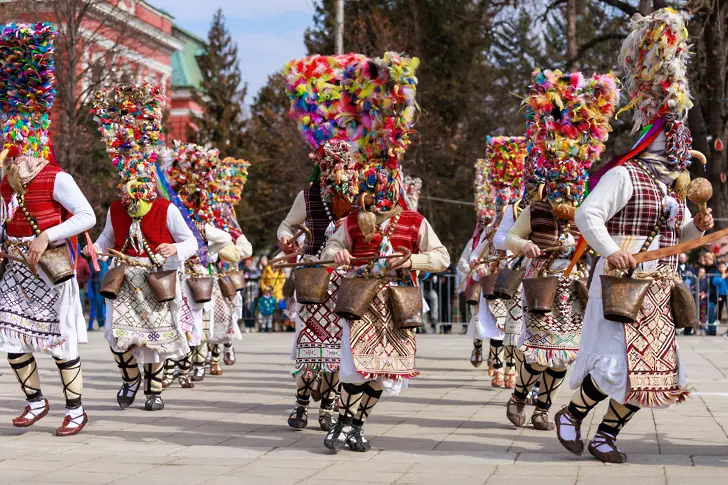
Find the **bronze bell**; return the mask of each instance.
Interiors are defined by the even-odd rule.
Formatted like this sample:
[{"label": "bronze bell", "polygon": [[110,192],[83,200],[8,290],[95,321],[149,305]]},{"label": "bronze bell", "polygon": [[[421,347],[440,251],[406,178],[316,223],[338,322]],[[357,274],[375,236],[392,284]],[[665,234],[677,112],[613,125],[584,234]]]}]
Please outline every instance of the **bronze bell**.
[{"label": "bronze bell", "polygon": [[480,279],[481,295],[487,299],[495,299],[494,291],[496,280],[498,276],[498,272],[497,271],[485,276],[481,276]]},{"label": "bronze bell", "polygon": [[552,311],[558,286],[559,277],[555,276],[546,277],[529,278],[522,281],[527,310],[531,313],[542,315]]},{"label": "bronze bell", "polygon": [[603,313],[606,320],[622,323],[634,323],[643,304],[647,292],[653,280],[645,279],[635,279],[627,277],[623,277],[604,275],[600,275],[602,287],[602,291]]}]

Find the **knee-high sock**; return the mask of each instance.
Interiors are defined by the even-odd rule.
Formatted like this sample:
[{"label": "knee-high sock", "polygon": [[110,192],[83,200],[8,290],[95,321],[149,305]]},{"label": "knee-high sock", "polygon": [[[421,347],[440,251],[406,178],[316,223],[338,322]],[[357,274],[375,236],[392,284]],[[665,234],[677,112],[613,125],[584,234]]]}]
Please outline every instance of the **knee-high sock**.
[{"label": "knee-high sock", "polygon": [[339,382],[339,375],[338,371],[333,373],[321,373],[321,385],[322,407],[331,406],[336,399]]},{"label": "knee-high sock", "polygon": [[497,371],[502,370],[503,366],[503,357],[504,353],[503,348],[504,348],[502,340],[498,340],[490,339],[490,352],[493,357],[493,368]]},{"label": "knee-high sock", "polygon": [[622,404],[610,398],[610,400],[608,408],[598,428],[599,431],[602,431],[616,437],[623,428],[632,418],[636,412],[640,410],[639,407],[629,404]]},{"label": "knee-high sock", "polygon": [[161,395],[162,391],[162,385],[163,363],[154,363],[152,364],[144,364],[144,391],[146,396],[157,395]]},{"label": "knee-high sock", "polygon": [[203,341],[201,344],[195,347],[195,351],[192,356],[192,365],[204,365],[207,353],[208,345],[207,341]]},{"label": "knee-high sock", "polygon": [[187,376],[191,368],[192,362],[192,356],[194,352],[195,347],[191,347],[191,350],[182,358],[177,362],[179,369],[179,377]]},{"label": "knee-high sock", "polygon": [[122,378],[125,383],[130,384],[138,383],[140,378],[140,373],[138,365],[134,356],[131,350],[124,352],[117,352],[112,349],[112,353],[119,369],[121,373]]},{"label": "knee-high sock", "polygon": [[593,380],[589,373],[584,379],[581,386],[573,395],[569,404],[568,409],[571,415],[579,420],[583,420],[594,407],[608,396],[601,391]]},{"label": "knee-high sock", "polygon": [[510,375],[516,373],[516,352],[517,350],[515,346],[508,345],[504,345],[506,374]]},{"label": "knee-high sock", "polygon": [[56,363],[60,376],[67,409],[78,409],[82,405],[81,401],[83,390],[83,381],[80,360],[80,356],[75,359],[69,360],[54,359]]},{"label": "knee-high sock", "polygon": [[8,353],[8,359],[9,363],[26,397],[26,401],[38,401],[44,399],[40,387],[40,380],[36,362],[32,353],[18,354]]},{"label": "knee-high sock", "polygon": [[362,426],[370,414],[376,404],[381,397],[383,391],[381,385],[375,381],[368,381],[363,387],[363,394],[357,411],[352,422],[355,425]]},{"label": "knee-high sock", "polygon": [[345,418],[349,420],[353,419],[356,414],[357,414],[364,390],[365,385],[359,385],[347,383],[343,383],[341,391],[341,405],[339,411],[340,418]]},{"label": "knee-high sock", "polygon": [[541,374],[541,379],[542,385],[540,386],[536,405],[537,408],[547,410],[552,406],[553,401],[558,393],[558,389],[562,384],[567,372],[565,368],[548,368]]},{"label": "knee-high sock", "polygon": [[215,344],[211,345],[211,363],[219,363],[221,359],[222,351],[222,345],[220,344]]},{"label": "knee-high sock", "polygon": [[168,379],[172,379],[172,378],[174,374],[174,370],[177,365],[175,361],[171,359],[167,359],[164,363],[164,376]]},{"label": "knee-high sock", "polygon": [[296,375],[296,401],[299,406],[308,406],[310,402],[310,397],[316,377],[315,375],[307,372],[302,372]]},{"label": "knee-high sock", "polygon": [[518,368],[518,372],[516,380],[516,387],[512,395],[519,399],[526,399],[533,386],[534,386],[547,368],[544,366],[537,364],[530,364],[523,360],[522,361]]}]

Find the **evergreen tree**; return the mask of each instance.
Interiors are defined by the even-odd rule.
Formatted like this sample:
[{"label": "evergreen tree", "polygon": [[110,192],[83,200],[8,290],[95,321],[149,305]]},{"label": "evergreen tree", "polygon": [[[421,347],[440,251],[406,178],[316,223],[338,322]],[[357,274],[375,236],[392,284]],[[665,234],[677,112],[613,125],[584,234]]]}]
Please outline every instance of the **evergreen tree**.
[{"label": "evergreen tree", "polygon": [[242,83],[238,57],[238,49],[225,25],[225,20],[221,8],[214,13],[212,25],[208,34],[208,47],[205,53],[197,58],[202,73],[201,92],[195,96],[195,100],[202,108],[203,116],[197,118],[193,121],[199,130],[191,134],[190,138],[202,145],[220,149],[221,156],[230,156],[241,157],[245,155],[243,151],[245,120],[243,114],[243,104],[248,85]]}]

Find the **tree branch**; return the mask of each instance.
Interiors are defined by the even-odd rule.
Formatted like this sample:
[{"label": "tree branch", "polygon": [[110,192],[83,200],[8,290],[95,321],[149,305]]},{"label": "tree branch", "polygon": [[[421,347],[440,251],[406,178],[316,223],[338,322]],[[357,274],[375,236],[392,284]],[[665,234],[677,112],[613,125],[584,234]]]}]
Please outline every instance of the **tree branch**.
[{"label": "tree branch", "polygon": [[638,10],[624,1],[618,0],[600,0],[601,2],[616,8],[628,15],[631,16],[639,12]]}]

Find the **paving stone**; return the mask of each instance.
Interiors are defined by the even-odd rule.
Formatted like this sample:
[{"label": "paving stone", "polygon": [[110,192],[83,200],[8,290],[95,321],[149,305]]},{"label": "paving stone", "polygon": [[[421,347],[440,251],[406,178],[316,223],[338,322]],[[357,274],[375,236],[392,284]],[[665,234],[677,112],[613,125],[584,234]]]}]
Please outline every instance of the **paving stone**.
[{"label": "paving stone", "polygon": [[[492,485],[516,483],[614,485],[691,484],[708,485],[728,483],[728,361],[728,339],[680,338],[682,354],[696,391],[684,405],[665,410],[641,410],[620,436],[619,445],[630,456],[628,465],[604,465],[587,454],[576,458],[560,446],[553,432],[543,433],[530,427],[514,428],[505,418],[505,405],[511,391],[491,388],[485,369],[473,369],[468,360],[473,341],[463,336],[418,336],[419,365],[423,372],[400,397],[383,396],[364,428],[374,448],[368,453],[341,452],[335,455],[323,447],[324,433],[317,428],[317,404],[310,405],[310,427],[297,433],[286,426],[294,389],[288,357],[292,335],[284,334],[249,335],[238,347],[239,363],[219,377],[209,376],[192,391],[173,386],[164,391],[165,410],[153,413],[143,411],[143,399],[127,410],[119,410],[114,397],[119,385],[118,372],[100,332],[90,333],[90,344],[82,347],[85,380],[84,403],[92,423],[78,436],[60,440],[53,433],[64,408],[52,359],[38,359],[45,394],[51,397],[51,414],[31,429],[13,428],[9,423],[24,404],[12,374],[0,375],[0,483],[31,485],[152,483],[156,485],[244,485],[343,484],[368,483]],[[586,418],[582,429],[586,438],[592,436],[607,407],[603,402]],[[569,401],[571,392],[560,392],[554,404],[556,410]]]}]

